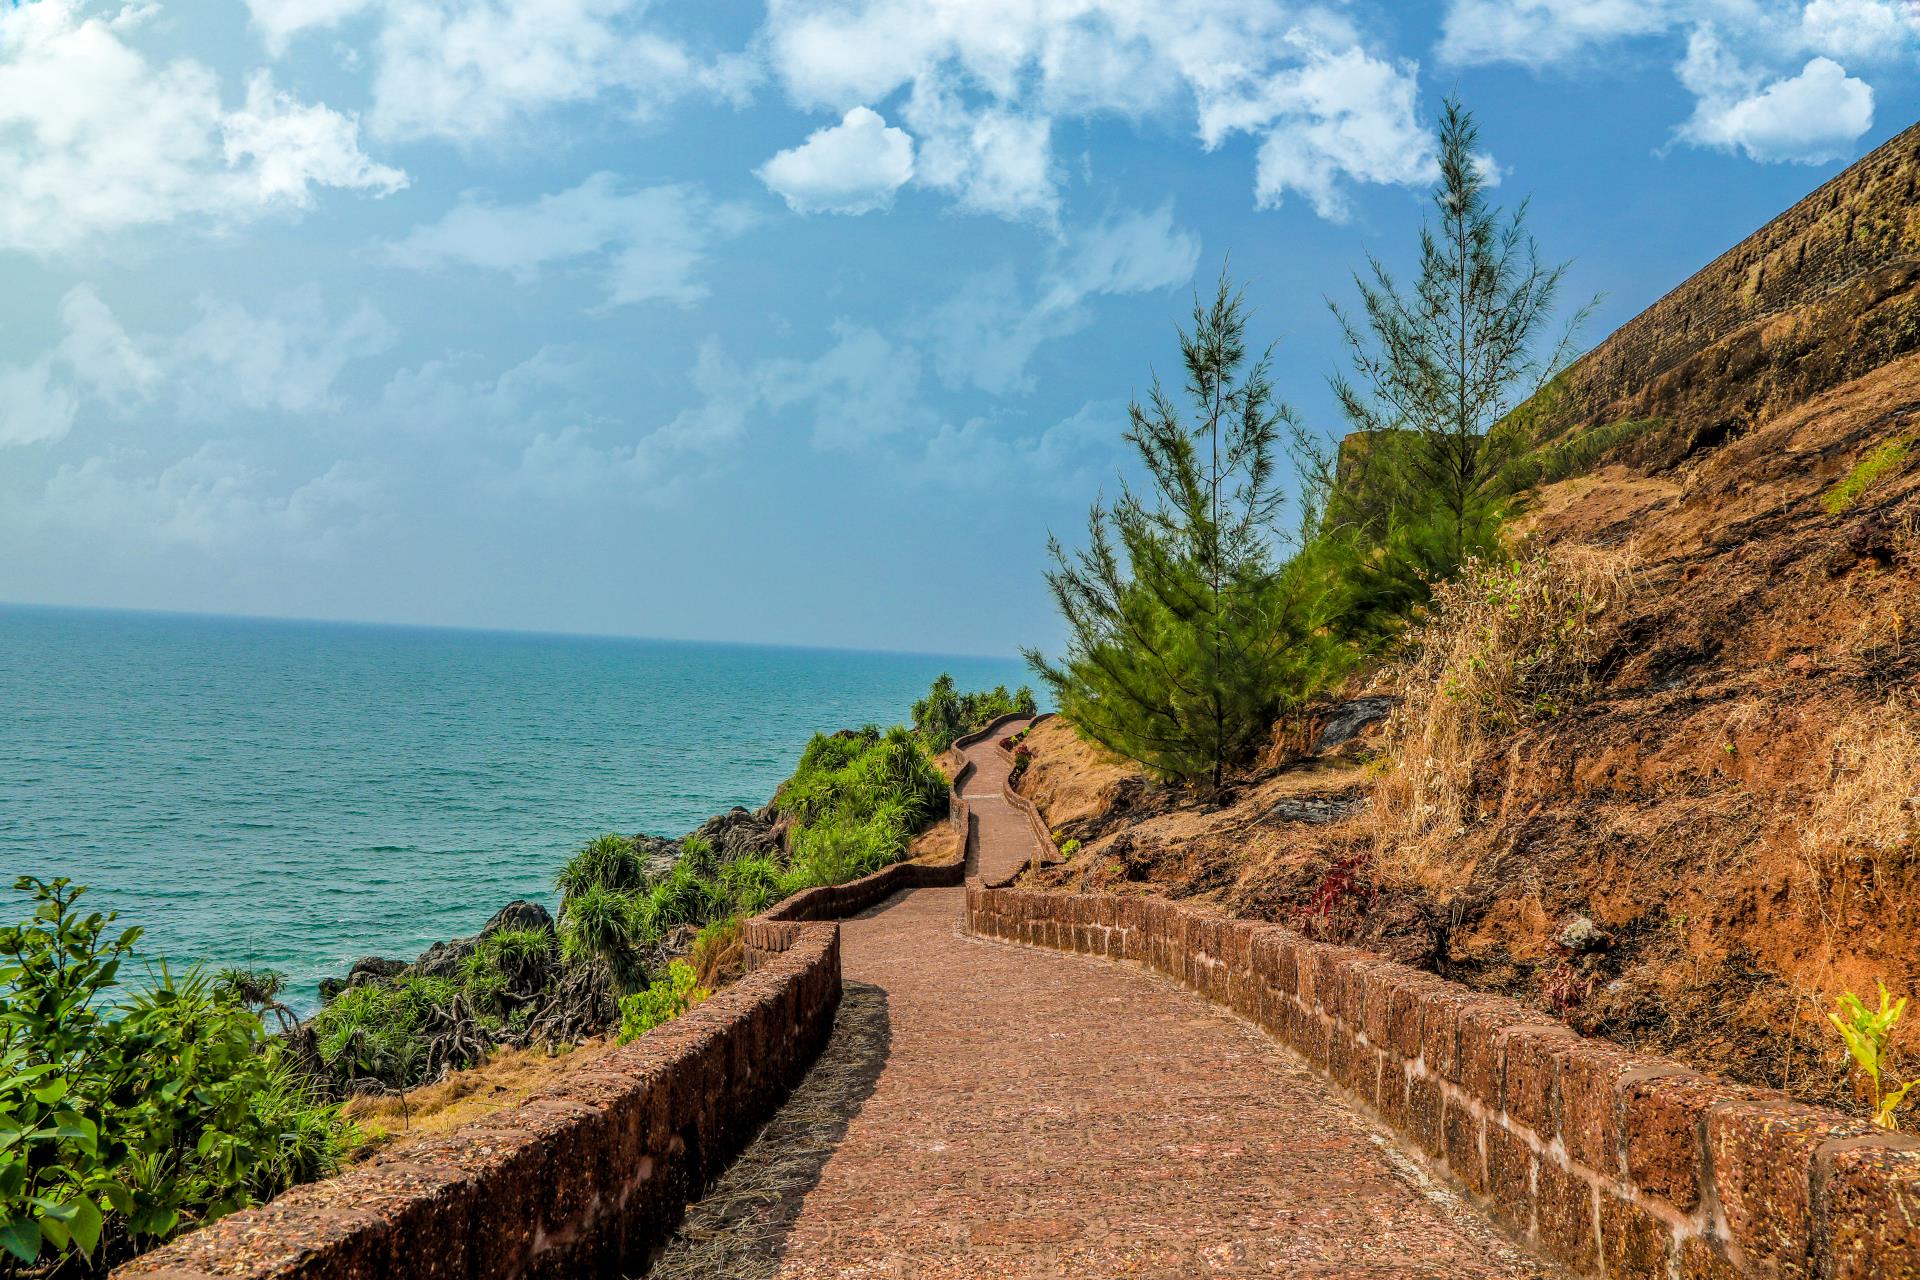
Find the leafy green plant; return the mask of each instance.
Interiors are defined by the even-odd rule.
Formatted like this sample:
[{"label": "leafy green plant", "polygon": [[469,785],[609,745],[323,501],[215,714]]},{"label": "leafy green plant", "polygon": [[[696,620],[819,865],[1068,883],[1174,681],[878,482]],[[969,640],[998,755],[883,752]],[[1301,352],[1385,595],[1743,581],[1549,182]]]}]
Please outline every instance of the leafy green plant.
[{"label": "leafy green plant", "polygon": [[1898,1121],[1895,1113],[1917,1081],[1897,1082],[1886,1067],[1892,1034],[1907,1006],[1906,996],[1893,1001],[1884,984],[1879,983],[1879,1009],[1869,1009],[1852,991],[1843,991],[1836,1001],[1839,1009],[1826,1015],[1844,1041],[1848,1054],[1868,1082],[1873,1123],[1881,1128],[1898,1129]]},{"label": "leafy green plant", "polygon": [[620,1001],[621,1019],[619,1042],[625,1044],[709,998],[711,992],[699,986],[694,966],[677,958],[669,964],[667,972],[644,989],[626,996]]},{"label": "leafy green plant", "polygon": [[14,889],[34,895],[35,914],[23,924],[0,930],[0,1251],[0,1272],[79,1256],[87,1269],[108,1265],[121,1254],[333,1170],[351,1131],[335,1107],[319,1100],[274,1047],[237,982],[196,969],[177,977],[162,964],[150,983],[116,1006],[110,997],[141,933],[134,928],[111,934],[112,914],[84,913],[77,907],[85,888],[28,876],[15,881]]},{"label": "leafy green plant", "polygon": [[780,889],[782,870],[773,859],[766,857],[746,857],[731,862],[721,871],[718,884],[736,914],[748,916],[757,914],[774,904],[784,895]]},{"label": "leafy green plant", "polygon": [[502,929],[483,935],[462,962],[462,985],[473,1006],[483,1013],[502,1018],[537,999],[556,977],[557,942],[554,933],[545,929]]},{"label": "leafy green plant", "polygon": [[630,891],[642,887],[646,878],[644,860],[632,839],[615,834],[606,834],[592,840],[564,865],[556,880],[556,885],[565,900],[595,887],[618,892]]},{"label": "leafy green plant", "polygon": [[357,1082],[372,1081],[390,1088],[408,1088],[425,1082],[433,1065],[425,1037],[432,1024],[448,1020],[448,1008],[461,993],[461,986],[449,978],[408,977],[389,983],[372,983],[346,988],[316,1014],[310,1023],[323,1064],[334,1078],[350,1088]]}]

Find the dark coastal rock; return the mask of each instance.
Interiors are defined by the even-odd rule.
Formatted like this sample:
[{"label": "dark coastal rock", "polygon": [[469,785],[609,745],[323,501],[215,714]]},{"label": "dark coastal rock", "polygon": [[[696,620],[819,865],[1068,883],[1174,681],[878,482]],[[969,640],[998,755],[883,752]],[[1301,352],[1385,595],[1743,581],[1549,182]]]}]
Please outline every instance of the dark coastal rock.
[{"label": "dark coastal rock", "polygon": [[407,961],[368,955],[358,960],[350,967],[346,981],[347,986],[358,986],[391,978],[404,971],[407,966]]},{"label": "dark coastal rock", "polygon": [[777,811],[768,805],[755,812],[737,806],[708,820],[690,834],[708,841],[723,860],[730,861],[740,858],[778,854],[784,829]]},{"label": "dark coastal rock", "polygon": [[552,917],[544,906],[528,900],[515,900],[504,907],[492,917],[482,929],[479,936],[484,937],[503,930],[553,932],[555,925]]},{"label": "dark coastal rock", "polygon": [[322,978],[318,984],[319,996],[323,1002],[329,1001],[345,989],[384,981],[403,973],[408,967],[406,961],[374,956],[366,956],[354,962],[345,978]]},{"label": "dark coastal rock", "polygon": [[1369,726],[1385,719],[1391,712],[1395,699],[1384,695],[1373,695],[1345,701],[1332,708],[1323,721],[1314,748],[1315,753],[1325,752],[1356,738]]},{"label": "dark coastal rock", "polygon": [[555,928],[553,918],[544,906],[527,900],[515,900],[496,913],[476,936],[437,942],[427,949],[410,965],[402,966],[407,976],[457,978],[465,959],[475,948],[479,940],[502,930],[534,930],[553,932]]},{"label": "dark coastal rock", "polygon": [[406,970],[408,976],[423,977],[454,978],[458,976],[462,963],[475,946],[476,938],[458,938],[435,943],[422,953]]},{"label": "dark coastal rock", "polygon": [[683,854],[683,840],[690,838],[700,839],[711,847],[718,862],[730,862],[746,857],[779,855],[782,851],[790,821],[772,802],[756,811],[738,806],[714,816],[679,839],[638,834],[631,838],[649,878],[659,878],[670,873]]}]

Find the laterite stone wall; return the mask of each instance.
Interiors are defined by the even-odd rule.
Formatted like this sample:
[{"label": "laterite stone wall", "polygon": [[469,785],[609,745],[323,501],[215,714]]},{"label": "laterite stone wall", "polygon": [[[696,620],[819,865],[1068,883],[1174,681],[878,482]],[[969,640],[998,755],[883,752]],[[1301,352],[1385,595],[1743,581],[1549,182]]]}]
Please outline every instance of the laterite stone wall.
[{"label": "laterite stone wall", "polygon": [[1518,1002],[1489,996],[1360,951],[1312,942],[1281,926],[1225,918],[1198,906],[1144,896],[1074,895],[988,887],[974,879],[967,887],[967,925],[977,935],[1148,965],[1255,1022],[1298,1052],[1515,1232],[1581,1275],[1693,1280],[1740,1277],[1854,1279],[1920,1277],[1920,1142],[1606,1043],[1590,1040]]},{"label": "laterite stone wall", "polygon": [[296,1188],[268,1204],[233,1215],[116,1270],[116,1280],[382,1280],[507,1280],[520,1277],[578,1277],[635,1273],[678,1224],[685,1207],[750,1139],[816,1057],[829,1036],[841,993],[838,925],[789,922],[763,933],[756,970],[705,1002],[527,1101],[439,1138],[413,1144],[325,1182]]},{"label": "laterite stone wall", "polygon": [[1888,141],[1703,268],[1582,357],[1535,405],[1559,431],[1631,418],[1666,418],[1676,425],[1658,444],[1679,451],[1715,440],[1775,408],[1806,398],[1920,347],[1920,124]]}]

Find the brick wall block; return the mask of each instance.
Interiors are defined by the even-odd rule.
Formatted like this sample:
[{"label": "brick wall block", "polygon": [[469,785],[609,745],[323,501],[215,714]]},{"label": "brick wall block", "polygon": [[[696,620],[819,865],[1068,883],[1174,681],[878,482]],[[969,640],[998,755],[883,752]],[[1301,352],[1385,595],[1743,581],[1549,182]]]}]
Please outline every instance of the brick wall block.
[{"label": "brick wall block", "polygon": [[1883,1135],[1824,1151],[1818,1162],[1823,1185],[1822,1220],[1815,1246],[1815,1272],[1826,1280],[1867,1280],[1871,1277],[1920,1277],[1920,1142],[1903,1135]]},{"label": "brick wall block", "polygon": [[1739,1264],[1791,1280],[1811,1275],[1815,1156],[1823,1144],[1873,1135],[1872,1127],[1828,1111],[1788,1103],[1760,1101],[1731,1103],[1714,1108],[1707,1116],[1706,1133],[1712,1175],[1727,1227],[1732,1256]]},{"label": "brick wall block", "polygon": [[1563,1025],[1524,1025],[1505,1032],[1505,1062],[1503,1082],[1504,1109],[1508,1116],[1531,1129],[1545,1143],[1557,1135],[1557,1053],[1578,1042],[1578,1037]]}]

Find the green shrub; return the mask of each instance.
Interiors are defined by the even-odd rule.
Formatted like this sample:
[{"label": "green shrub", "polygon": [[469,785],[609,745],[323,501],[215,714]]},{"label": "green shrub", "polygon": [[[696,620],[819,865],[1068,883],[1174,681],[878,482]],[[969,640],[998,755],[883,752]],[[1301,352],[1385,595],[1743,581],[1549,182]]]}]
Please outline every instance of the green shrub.
[{"label": "green shrub", "polygon": [[334,1107],[316,1101],[302,1080],[272,1051],[262,1024],[231,984],[197,969],[177,978],[162,965],[152,984],[113,1009],[109,995],[140,934],[136,928],[109,936],[112,914],[82,913],[75,906],[86,890],[67,881],[21,877],[13,887],[34,896],[34,916],[21,925],[0,929],[0,1245],[5,1269],[83,1255],[94,1264],[111,1265],[103,1241],[126,1252],[333,1170],[350,1131]]},{"label": "green shrub", "polygon": [[316,1014],[310,1024],[323,1062],[331,1076],[349,1085],[359,1081],[374,1081],[391,1088],[409,1088],[425,1082],[430,1072],[425,1033],[433,1020],[447,1018],[449,1007],[460,993],[460,985],[446,978],[408,977],[389,983],[371,983],[346,988]]},{"label": "green shrub", "polygon": [[733,914],[749,916],[757,914],[780,900],[781,869],[773,859],[766,857],[745,857],[728,864],[719,875],[719,887],[729,901]]},{"label": "green shrub", "polygon": [[501,1018],[533,1000],[550,986],[556,974],[556,936],[546,929],[503,929],[482,936],[462,962],[462,984],[472,1006],[483,1014]]},{"label": "green shrub", "polygon": [[704,879],[687,862],[682,861],[653,885],[641,899],[635,922],[637,935],[650,946],[681,926],[699,926],[726,914],[728,903],[727,895],[711,881]]},{"label": "green shrub", "polygon": [[555,883],[565,900],[595,887],[617,892],[626,892],[642,887],[645,881],[645,863],[633,839],[615,834],[605,834],[591,841],[565,864]]},{"label": "green shrub", "polygon": [[559,928],[563,958],[567,963],[585,963],[602,959],[617,973],[623,973],[632,964],[632,932],[639,913],[639,894],[592,884],[563,900]]},{"label": "green shrub", "polygon": [[1830,514],[1838,515],[1849,509],[1882,477],[1899,469],[1907,461],[1911,443],[1903,438],[1884,442],[1864,456],[1844,479],[1823,495],[1822,504]]},{"label": "green shrub", "polygon": [[1010,694],[1003,684],[989,691],[959,693],[950,674],[943,673],[933,683],[926,698],[917,701],[913,708],[913,727],[935,754],[947,749],[956,738],[979,728],[1004,715],[1015,714],[1034,715],[1037,703],[1031,689],[1024,685]]},{"label": "green shrub", "polygon": [[676,959],[669,964],[667,973],[644,989],[627,996],[620,1001],[621,1019],[619,1042],[625,1044],[657,1026],[678,1016],[691,1007],[707,999],[712,993],[697,985],[697,976],[692,966],[685,961]]}]

